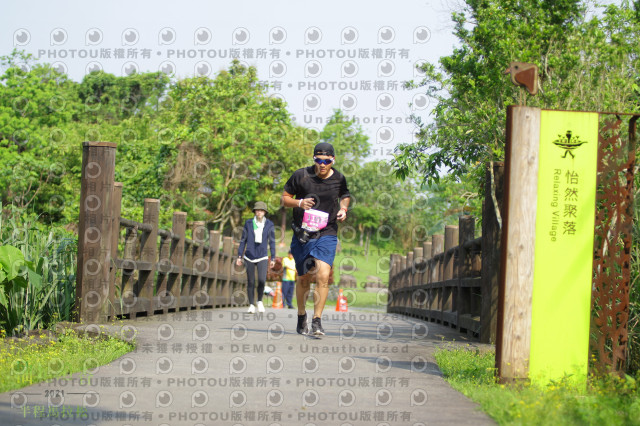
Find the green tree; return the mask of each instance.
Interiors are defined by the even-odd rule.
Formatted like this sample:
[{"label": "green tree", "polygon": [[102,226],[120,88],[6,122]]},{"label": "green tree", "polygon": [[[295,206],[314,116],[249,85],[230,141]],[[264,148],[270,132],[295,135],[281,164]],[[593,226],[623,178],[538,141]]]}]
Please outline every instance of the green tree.
[{"label": "green tree", "polygon": [[[364,250],[365,257],[368,259],[371,235],[381,224],[382,212],[374,207],[368,206],[364,204],[358,204],[353,208],[352,213],[356,219],[358,228],[360,232],[360,245]],[[364,237],[366,234],[366,242]]]},{"label": "green tree", "polygon": [[139,117],[145,114],[156,110],[169,85],[169,79],[163,72],[145,73],[135,73],[131,75],[120,77],[101,71],[88,73],[78,85],[78,96],[84,106],[83,111],[85,118],[94,123],[105,120],[115,123],[134,116]]},{"label": "green tree", "polygon": [[386,172],[389,170],[385,161],[374,161],[354,166],[347,175],[350,191],[353,197],[351,204],[352,210],[349,216],[349,223],[357,229],[359,233],[360,246],[368,250],[371,234],[387,223],[387,219],[399,208],[399,201],[403,194],[400,183],[394,176]]},{"label": "green tree", "polygon": [[480,201],[477,193],[473,192],[469,184],[450,182],[443,182],[426,186],[412,178],[401,182],[393,174],[393,169],[388,162],[381,161],[368,162],[357,168],[348,176],[351,193],[354,197],[352,209],[347,221],[358,231],[360,244],[365,254],[369,252],[369,242],[372,237],[376,247],[393,249],[397,246],[407,250],[420,245],[433,234],[442,233],[445,225],[458,224],[458,217],[463,214],[480,215]]},{"label": "green tree", "polygon": [[352,118],[350,120],[340,109],[335,109],[332,115],[319,134],[319,141],[331,143],[334,147],[338,160],[359,163],[369,154],[370,148],[370,144],[360,125]]},{"label": "green tree", "polygon": [[238,61],[234,61],[228,70],[221,71],[213,80],[205,77],[188,78],[175,82],[165,103],[170,104],[165,113],[161,114],[164,128],[159,130],[158,137],[172,153],[172,159],[165,168],[167,175],[164,187],[174,195],[174,206],[201,216],[206,211],[208,220],[222,229],[228,223],[235,228],[252,201],[258,198],[271,200],[271,207],[276,207],[284,181],[293,170],[293,166],[299,165],[301,153],[290,147],[300,147],[302,143],[293,141],[301,136],[292,123],[285,104],[279,99],[267,96],[266,88],[258,84],[255,68],[242,66]]},{"label": "green tree", "polygon": [[[414,119],[419,129],[419,141],[412,145],[403,143],[397,147],[394,163],[399,177],[406,178],[416,173],[423,181],[434,182],[447,173],[454,179],[465,178],[469,172],[479,184],[484,164],[490,161],[504,159],[505,107],[510,104],[526,104],[539,107],[575,110],[638,111],[637,95],[632,88],[638,81],[638,61],[640,28],[634,12],[627,3],[608,6],[600,16],[587,15],[587,2],[576,0],[527,0],[516,2],[501,0],[468,0],[460,11],[452,14],[459,45],[450,56],[440,58],[439,65],[426,63],[421,66],[426,76],[421,82],[409,82],[410,87],[422,87],[436,102],[431,123],[416,115]],[[539,96],[526,98],[523,89],[514,86],[503,73],[512,61],[535,63],[539,68]]]},{"label": "green tree", "polygon": [[7,67],[0,79],[0,203],[11,203],[21,207],[28,207],[40,212],[50,219],[55,220],[61,218],[59,202],[51,198],[58,194],[58,188],[66,172],[65,159],[58,156],[57,148],[67,141],[66,126],[72,121],[77,102],[74,82],[46,64],[35,64],[30,54],[25,54],[14,50],[11,55],[0,57],[0,62]]}]

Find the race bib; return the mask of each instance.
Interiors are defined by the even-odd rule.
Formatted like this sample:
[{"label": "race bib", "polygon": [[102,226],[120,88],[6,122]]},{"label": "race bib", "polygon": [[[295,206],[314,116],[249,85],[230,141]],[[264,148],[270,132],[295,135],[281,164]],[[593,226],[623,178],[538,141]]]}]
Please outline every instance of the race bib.
[{"label": "race bib", "polygon": [[327,226],[329,214],[325,212],[312,209],[304,210],[304,214],[302,224],[302,228],[303,228],[311,232],[315,232],[320,230]]}]

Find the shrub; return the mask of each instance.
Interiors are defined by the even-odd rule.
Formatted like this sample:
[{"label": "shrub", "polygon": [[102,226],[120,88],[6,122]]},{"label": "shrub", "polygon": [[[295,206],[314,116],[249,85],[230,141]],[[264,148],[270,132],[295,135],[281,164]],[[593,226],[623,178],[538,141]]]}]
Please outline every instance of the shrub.
[{"label": "shrub", "polygon": [[72,319],[75,294],[75,276],[77,245],[77,238],[60,227],[45,228],[33,214],[29,214],[13,206],[6,206],[0,215],[0,327],[9,335],[16,335],[37,328],[47,328],[59,321]]}]

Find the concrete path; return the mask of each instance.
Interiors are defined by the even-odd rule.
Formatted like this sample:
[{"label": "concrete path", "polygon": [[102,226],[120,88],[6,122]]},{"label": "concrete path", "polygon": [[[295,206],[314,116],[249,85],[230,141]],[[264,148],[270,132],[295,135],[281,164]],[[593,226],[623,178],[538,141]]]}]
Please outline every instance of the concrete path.
[{"label": "concrete path", "polygon": [[[433,358],[434,349],[444,340],[466,341],[465,337],[446,327],[383,312],[351,309],[345,314],[326,309],[323,325],[327,334],[321,338],[304,337],[295,332],[296,310],[268,308],[265,314],[246,314],[243,308],[189,311],[124,322],[111,330],[129,338],[135,332],[138,349],[107,365],[94,369],[89,377],[83,373],[10,392],[0,394],[0,426],[35,425],[346,425],[480,425],[493,423],[476,405],[449,387],[442,378]],[[50,413],[59,417],[42,417]]]}]

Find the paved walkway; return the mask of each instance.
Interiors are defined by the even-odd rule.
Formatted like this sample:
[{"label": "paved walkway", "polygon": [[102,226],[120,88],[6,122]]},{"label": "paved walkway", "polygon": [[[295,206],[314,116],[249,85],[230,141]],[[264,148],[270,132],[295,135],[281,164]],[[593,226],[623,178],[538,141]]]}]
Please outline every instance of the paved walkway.
[{"label": "paved walkway", "polygon": [[[261,315],[246,314],[243,307],[212,310],[189,311],[123,322],[122,326],[112,328],[126,337],[137,333],[138,350],[93,371],[91,376],[80,374],[11,392],[0,394],[0,425],[208,425],[410,425],[462,424],[477,425],[493,423],[476,405],[449,387],[442,378],[433,358],[434,349],[444,339],[466,340],[449,328],[392,314],[352,309],[347,314],[326,310],[323,325],[327,334],[321,338],[304,337],[295,332],[296,310],[269,310]],[[62,417],[40,418],[49,412]]]}]

